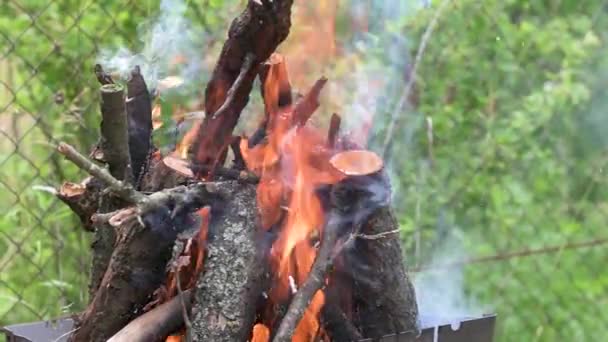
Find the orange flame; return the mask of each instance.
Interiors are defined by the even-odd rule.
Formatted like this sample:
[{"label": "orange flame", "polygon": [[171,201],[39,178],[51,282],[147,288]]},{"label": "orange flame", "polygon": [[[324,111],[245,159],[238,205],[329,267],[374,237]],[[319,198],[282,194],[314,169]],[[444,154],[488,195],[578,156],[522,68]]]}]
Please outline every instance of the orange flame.
[{"label": "orange flame", "polygon": [[270,337],[270,333],[269,328],[264,325],[259,323],[255,325],[253,329],[251,342],[266,342],[268,341]]},{"label": "orange flame", "polygon": [[[320,185],[333,184],[343,179],[343,175],[335,170],[329,163],[333,151],[328,148],[326,136],[314,127],[299,126],[293,105],[268,113],[267,140],[265,144],[249,148],[247,139],[241,139],[241,152],[248,168],[262,177],[257,190],[257,202],[264,230],[281,222],[281,227],[278,238],[273,244],[270,255],[271,268],[274,272],[275,282],[269,294],[269,300],[275,304],[287,302],[292,294],[304,283],[313,265],[317,252],[313,242],[322,232],[325,217],[321,202],[315,191]],[[295,332],[292,341],[313,341],[321,329],[318,317],[325,300],[323,292],[319,290],[314,296]],[[254,330],[254,338],[261,341],[263,334]],[[267,78],[268,82],[273,82],[272,78]],[[276,93],[266,91],[266,95]],[[273,106],[266,106],[267,110]]]}]

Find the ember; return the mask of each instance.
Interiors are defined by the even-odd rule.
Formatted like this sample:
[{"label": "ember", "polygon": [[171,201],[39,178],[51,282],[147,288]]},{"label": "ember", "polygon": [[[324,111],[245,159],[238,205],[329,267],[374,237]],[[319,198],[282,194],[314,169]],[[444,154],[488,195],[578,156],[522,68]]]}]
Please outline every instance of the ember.
[{"label": "ember", "polygon": [[[91,280],[92,300],[86,311],[78,319],[72,341],[144,341],[151,340],[180,341],[189,338],[202,341],[336,341],[375,338],[392,333],[416,329],[417,309],[412,288],[403,265],[397,225],[389,206],[390,188],[381,158],[340,133],[340,115],[333,114],[328,130],[316,127],[308,121],[320,105],[319,98],[327,79],[321,77],[306,94],[294,102],[285,57],[273,51],[289,34],[291,1],[259,2],[251,0],[243,13],[236,19],[206,90],[205,117],[188,132],[172,152],[164,156],[150,143],[153,113],[148,92],[137,92],[141,98],[127,100],[128,121],[124,117],[124,96],[119,86],[98,67],[98,79],[111,85],[113,106],[102,106],[105,125],[98,153],[108,159],[110,174],[63,143],[58,151],[106,185],[113,195],[110,207],[82,207],[78,215],[96,228],[96,234],[108,234],[106,225],[115,226],[116,235],[104,236],[98,246],[110,253],[96,263],[100,277]],[[232,132],[247,101],[256,77],[260,79],[265,114],[255,133],[235,138]],[[86,186],[64,186],[64,201],[78,209],[71,197],[101,196],[100,190],[90,191]],[[160,82],[163,87],[178,86],[178,80],[170,79]],[[230,149],[234,158],[233,166],[224,166]],[[132,76],[145,86],[137,68]],[[155,106],[155,121],[161,114]]]}]

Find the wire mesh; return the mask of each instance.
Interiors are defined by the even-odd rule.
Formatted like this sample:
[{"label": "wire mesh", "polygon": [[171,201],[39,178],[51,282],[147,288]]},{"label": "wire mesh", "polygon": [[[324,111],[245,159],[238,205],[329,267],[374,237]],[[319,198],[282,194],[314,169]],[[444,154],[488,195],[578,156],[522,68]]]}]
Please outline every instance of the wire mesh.
[{"label": "wire mesh", "polygon": [[[409,78],[398,87],[413,84],[408,106],[394,109],[401,117],[397,127],[414,127],[411,141],[401,142],[407,131],[397,128],[391,165],[407,263],[413,275],[426,313],[459,316],[498,312],[497,341],[600,340],[608,334],[608,316],[602,308],[608,297],[608,278],[601,272],[608,257],[606,227],[608,220],[605,168],[608,160],[603,129],[608,122],[602,116],[605,67],[601,57],[608,27],[605,1],[549,1],[532,4],[526,1],[429,2],[412,14],[405,15],[397,35],[409,37],[404,51],[397,51],[408,62]],[[141,46],[138,24],[158,13],[159,1],[90,1],[0,0],[0,241],[0,325],[53,318],[84,309],[86,301],[90,237],[67,208],[51,194],[61,181],[75,181],[84,176],[61,160],[51,147],[63,139],[85,150],[95,141],[98,123],[96,84],[91,68],[103,46]],[[362,34],[349,36],[348,30],[363,30],[380,48],[363,51],[366,59],[389,54],[392,41],[384,41],[378,23],[395,16],[394,2],[350,1],[341,2],[334,16],[336,41],[360,39]],[[187,2],[188,9],[215,43],[221,41],[226,23],[237,7],[223,7],[212,1]],[[294,36],[301,38],[317,24],[294,20]],[[296,0],[298,17],[312,7]],[[341,68],[350,73],[352,59],[345,58]],[[346,99],[333,88],[331,102]],[[297,51],[297,42],[287,41],[286,51]],[[338,80],[349,79],[338,73],[328,72]],[[364,14],[376,19],[358,20]],[[435,21],[434,28],[428,33],[429,23]]]}]

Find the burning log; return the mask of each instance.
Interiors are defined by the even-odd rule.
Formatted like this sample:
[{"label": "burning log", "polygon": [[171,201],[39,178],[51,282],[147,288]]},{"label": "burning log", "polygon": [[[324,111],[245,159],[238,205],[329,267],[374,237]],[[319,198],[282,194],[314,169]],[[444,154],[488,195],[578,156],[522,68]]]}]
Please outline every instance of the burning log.
[{"label": "burning log", "polygon": [[[115,83],[109,75],[100,66],[96,64],[95,71],[98,80],[102,85],[100,89],[101,101],[100,107],[102,115],[102,120],[100,124],[100,141],[92,154],[95,159],[107,163],[111,175],[121,181],[132,182],[133,178],[129,148],[128,123],[123,86]],[[91,297],[97,291],[104,273],[109,263],[114,246],[115,235],[113,230],[103,225],[93,228],[95,235],[93,245],[93,255],[89,293]],[[107,197],[97,200],[100,204],[98,210],[102,212],[110,212],[124,205],[119,199]],[[97,195],[92,193],[93,197]]]},{"label": "burning log", "polygon": [[278,53],[273,53],[267,61],[260,66],[259,76],[261,83],[261,93],[264,100],[266,118],[272,113],[276,113],[279,108],[289,106],[293,103],[291,86],[287,70],[287,65],[284,57]]},{"label": "burning log", "polygon": [[119,180],[130,182],[132,180],[131,161],[129,153],[128,125],[125,104],[125,100],[123,86],[116,84],[106,84],[100,87],[102,120],[101,125],[101,151],[103,160],[108,164],[111,175]]},{"label": "burning log", "polygon": [[198,279],[193,307],[191,335],[195,341],[245,341],[250,338],[256,317],[256,304],[267,284],[267,263],[259,246],[263,241],[259,233],[259,221],[255,204],[255,187],[234,182],[222,186],[224,190],[231,194],[231,198],[221,210],[211,214],[211,222],[209,230],[208,249],[204,274]]},{"label": "burning log", "polygon": [[314,295],[323,286],[329,270],[333,263],[336,244],[338,240],[339,232],[349,223],[345,216],[344,208],[347,201],[346,192],[337,184],[332,192],[331,199],[332,209],[328,215],[327,222],[323,230],[323,236],[318,254],[305,282],[295,295],[292,300],[287,312],[282,321],[273,342],[289,342],[298,324],[304,313],[310,304]]},{"label": "burning log", "polygon": [[[333,166],[348,177],[333,186],[330,195],[330,209],[323,232],[320,249],[307,279],[292,300],[286,315],[283,319],[273,342],[286,342],[290,340],[297,325],[316,292],[323,287],[328,276],[328,271],[332,266],[335,259],[351,240],[346,240],[341,247],[337,245],[340,234],[344,234],[349,229],[365,221],[371,210],[377,204],[369,197],[369,191],[362,191],[367,184],[364,180],[371,175],[377,174],[382,168],[382,162],[378,156],[371,152],[365,151],[347,151],[334,156],[330,161]],[[348,331],[353,335],[355,334],[349,326]]]},{"label": "burning log", "polygon": [[[71,341],[104,341],[115,333],[131,320],[147,303],[150,295],[159,287],[164,277],[164,269],[171,256],[171,250],[178,233],[193,224],[189,213],[207,204],[221,204],[221,195],[216,194],[216,188],[201,183],[190,186],[165,190],[146,196],[134,190],[132,186],[115,179],[105,170],[98,167],[77,152],[71,146],[61,143],[58,150],[77,165],[106,183],[111,191],[128,203],[136,204],[137,208],[132,215],[121,221],[116,228],[117,235],[116,246],[100,285],[87,309],[81,316],[77,325],[78,329],[71,337]],[[105,305],[110,301],[113,305]],[[224,194],[224,198],[231,196]]]},{"label": "burning log", "polygon": [[[291,24],[291,8],[293,0],[260,1],[249,0],[246,9],[232,22],[228,36],[205,92],[205,108],[206,116],[198,128],[198,136],[192,150],[192,160],[195,165],[221,165],[223,161],[223,150],[237,123],[241,112],[248,102],[249,96],[257,71],[257,65],[268,58],[279,44],[287,37]],[[221,106],[225,108],[219,116],[215,114]],[[254,67],[246,68],[247,63],[252,63]],[[206,173],[195,169],[197,175]],[[227,96],[231,88],[231,97]],[[240,83],[235,82],[240,79]]]},{"label": "burning log", "polygon": [[295,107],[292,120],[293,120],[295,125],[304,125],[316,110],[319,106],[319,99],[320,93],[324,86],[328,81],[326,77],[322,77],[318,79],[308,93],[298,100]]},{"label": "burning log", "polygon": [[361,333],[338,305],[326,301],[322,310],[321,317],[321,321],[328,334],[332,341],[358,341],[364,338]]}]

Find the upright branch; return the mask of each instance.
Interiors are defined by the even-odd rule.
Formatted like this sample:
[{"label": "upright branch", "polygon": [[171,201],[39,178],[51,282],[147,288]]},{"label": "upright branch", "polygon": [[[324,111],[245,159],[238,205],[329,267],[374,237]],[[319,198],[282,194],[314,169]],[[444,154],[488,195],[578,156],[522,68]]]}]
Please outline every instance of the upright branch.
[{"label": "upright branch", "polygon": [[150,95],[147,86],[138,66],[136,66],[131,72],[130,78],[127,82],[127,92],[126,107],[128,118],[129,152],[131,160],[133,175],[136,188],[147,167],[147,162],[153,148],[152,143],[152,132],[153,128],[152,121],[152,104]]},{"label": "upright branch", "polygon": [[312,115],[319,106],[319,100],[320,92],[327,82],[327,78],[323,77],[318,79],[308,93],[297,102],[295,106],[293,115],[294,125],[304,125]]},{"label": "upright branch", "polygon": [[264,118],[257,129],[248,140],[248,147],[252,148],[263,141],[267,136],[269,128],[274,126],[272,121],[276,113],[282,108],[291,106],[293,101],[291,85],[289,79],[286,62],[284,57],[277,53],[273,53],[269,59],[259,67],[260,92],[264,102],[265,112]]},{"label": "upright branch", "polygon": [[266,118],[270,115],[276,113],[278,109],[292,104],[292,91],[287,69],[287,65],[284,57],[278,53],[273,53],[269,59],[260,66],[259,75],[261,86],[261,93],[264,101]]},{"label": "upright branch", "polygon": [[111,175],[122,181],[132,182],[131,162],[129,152],[128,128],[124,91],[122,86],[118,84],[106,84],[100,87],[102,120],[101,125],[101,150],[103,155],[103,159],[108,163]]},{"label": "upright branch", "polygon": [[113,84],[115,83],[111,76],[109,74],[105,72],[100,64],[96,64],[94,68],[94,71],[97,79],[100,84],[100,85]]},{"label": "upright branch", "polygon": [[[214,166],[222,163],[225,156],[225,147],[229,145],[229,141],[232,137],[232,132],[238,121],[241,112],[248,102],[253,83],[257,73],[257,65],[262,61],[266,60],[276,48],[288,35],[291,24],[291,8],[293,0],[258,1],[254,0],[249,0],[246,8],[231,24],[228,35],[210,81],[205,89],[205,108],[206,116],[198,128],[196,143],[192,147],[190,158],[194,165],[209,165]],[[196,175],[203,175],[207,173],[199,169]],[[221,107],[223,112],[216,113]],[[247,67],[248,63],[252,63],[252,67]]]}]

